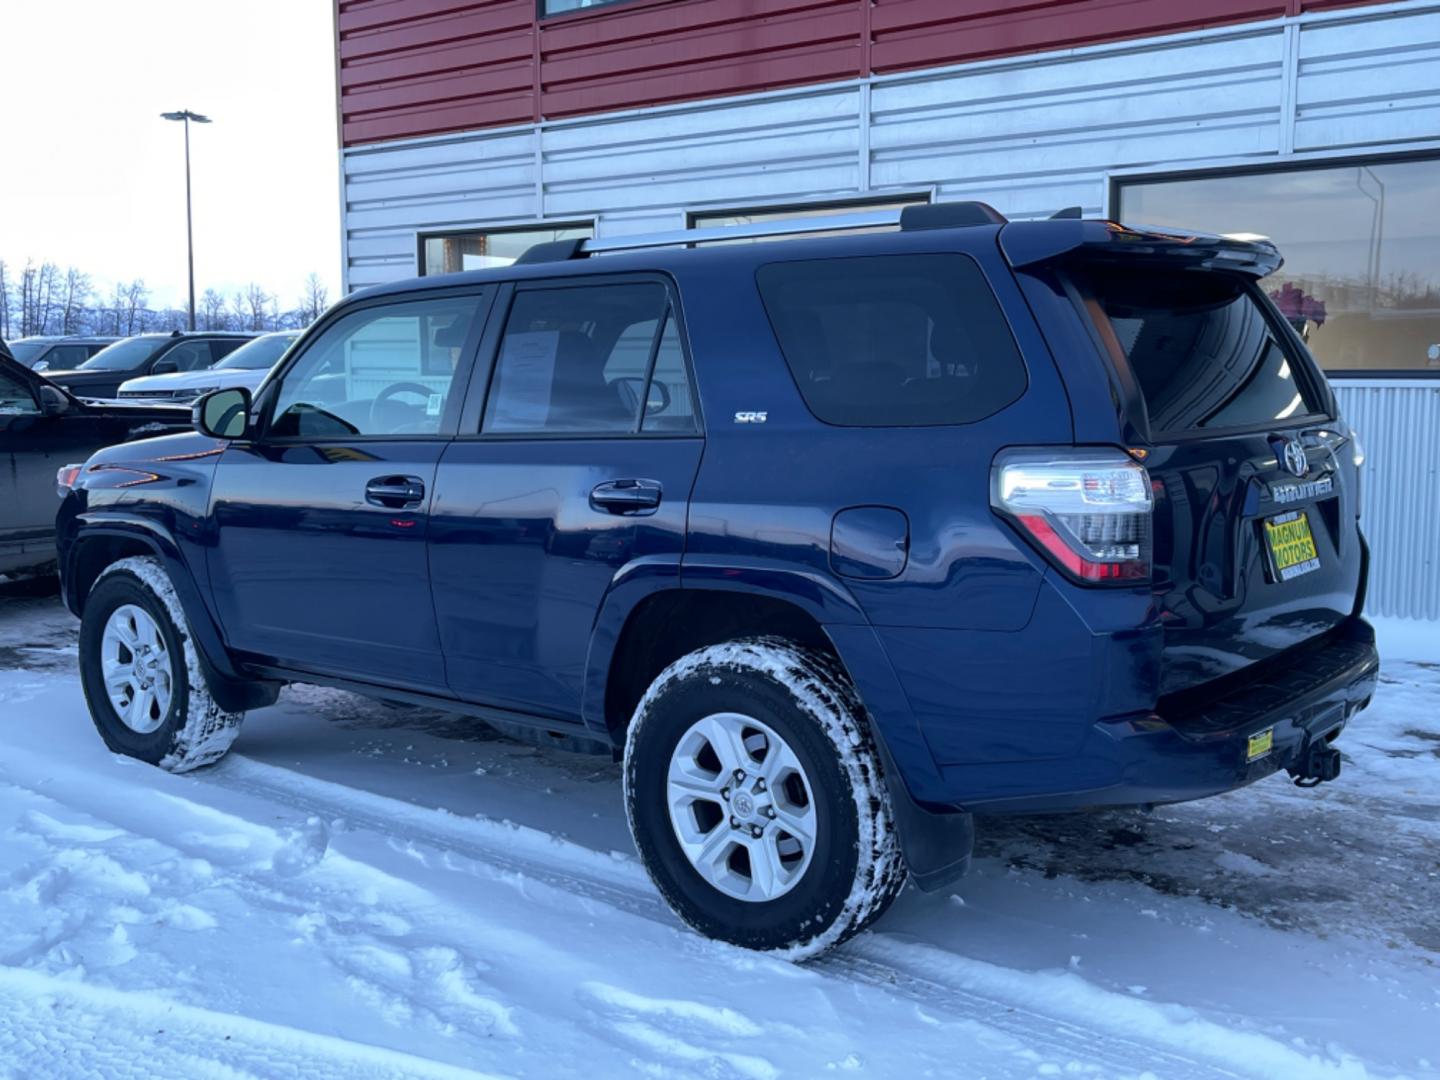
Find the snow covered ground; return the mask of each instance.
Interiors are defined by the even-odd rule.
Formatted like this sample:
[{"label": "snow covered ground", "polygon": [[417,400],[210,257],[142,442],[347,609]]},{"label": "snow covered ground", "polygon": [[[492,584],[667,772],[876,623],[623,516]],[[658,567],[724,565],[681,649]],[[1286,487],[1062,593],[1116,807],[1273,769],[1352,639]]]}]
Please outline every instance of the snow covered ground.
[{"label": "snow covered ground", "polygon": [[1393,635],[1378,699],[1341,740],[1346,770],[1339,782],[1306,793],[1277,777],[1240,793],[1145,815],[1129,812],[983,822],[975,872],[948,895],[906,894],[876,929],[818,963],[798,967],[699,939],[670,916],[642,872],[625,829],[616,767],[605,760],[516,745],[465,719],[382,706],[335,692],[297,687],[249,718],[232,755],[217,767],[179,778],[107,753],[90,725],[75,673],[75,625],[54,598],[0,590],[0,1077],[739,1077],[1278,1077],[1440,1076],[1440,644],[1418,628]]}]

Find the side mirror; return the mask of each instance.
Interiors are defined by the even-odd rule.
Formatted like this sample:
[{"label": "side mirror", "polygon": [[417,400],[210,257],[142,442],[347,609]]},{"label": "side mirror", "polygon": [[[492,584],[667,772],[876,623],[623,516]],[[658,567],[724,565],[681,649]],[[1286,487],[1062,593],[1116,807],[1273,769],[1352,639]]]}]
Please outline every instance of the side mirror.
[{"label": "side mirror", "polygon": [[42,385],[39,389],[39,399],[42,412],[48,416],[57,416],[69,411],[71,404],[70,398],[55,385]]},{"label": "side mirror", "polygon": [[154,363],[151,369],[151,374],[156,375],[174,373],[178,371],[178,365],[174,360],[161,358]]},{"label": "side mirror", "polygon": [[234,439],[243,437],[249,428],[251,397],[250,391],[242,386],[216,390],[197,399],[192,408],[192,424],[199,433],[218,439]]}]

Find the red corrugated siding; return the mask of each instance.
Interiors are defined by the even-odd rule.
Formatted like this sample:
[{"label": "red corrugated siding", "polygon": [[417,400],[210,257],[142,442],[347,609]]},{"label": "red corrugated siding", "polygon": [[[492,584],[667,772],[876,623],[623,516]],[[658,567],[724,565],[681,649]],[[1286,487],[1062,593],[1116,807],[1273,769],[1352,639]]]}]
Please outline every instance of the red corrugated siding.
[{"label": "red corrugated siding", "polygon": [[1285,0],[1197,0],[1177,3],[1171,0],[925,0],[877,0],[873,14],[872,64],[877,72],[952,63],[1014,53],[1045,50],[1148,34],[1164,33],[1209,25],[1281,17],[1285,12]]},{"label": "red corrugated siding", "polygon": [[895,71],[1163,33],[1368,3],[1380,0],[872,0],[643,0],[537,21],[535,0],[337,0],[340,108],[343,141],[348,145],[857,77],[861,73]]}]

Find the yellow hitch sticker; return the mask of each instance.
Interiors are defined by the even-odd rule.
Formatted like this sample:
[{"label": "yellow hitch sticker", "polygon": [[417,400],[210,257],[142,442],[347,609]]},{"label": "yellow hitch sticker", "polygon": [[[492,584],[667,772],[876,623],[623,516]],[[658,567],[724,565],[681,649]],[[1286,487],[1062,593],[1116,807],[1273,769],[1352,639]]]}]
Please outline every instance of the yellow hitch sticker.
[{"label": "yellow hitch sticker", "polygon": [[1273,747],[1274,728],[1272,727],[1250,736],[1247,745],[1247,763],[1252,762],[1269,754]]}]

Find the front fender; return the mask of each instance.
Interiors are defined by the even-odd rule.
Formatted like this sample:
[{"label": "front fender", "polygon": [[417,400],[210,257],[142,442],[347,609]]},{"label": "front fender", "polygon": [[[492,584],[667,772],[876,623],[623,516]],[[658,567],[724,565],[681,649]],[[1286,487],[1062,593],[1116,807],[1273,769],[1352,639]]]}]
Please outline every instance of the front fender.
[{"label": "front fender", "polygon": [[273,703],[278,695],[278,684],[259,681],[241,674],[233,665],[217,627],[174,537],[151,518],[114,510],[74,513],[74,533],[62,549],[61,564],[62,592],[67,608],[81,617],[89,587],[110,562],[115,542],[123,543],[129,554],[139,545],[161,562],[178,596],[210,690],[218,703],[228,711],[244,711]]}]

